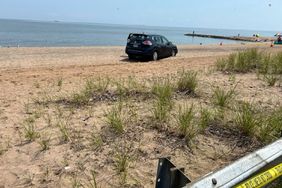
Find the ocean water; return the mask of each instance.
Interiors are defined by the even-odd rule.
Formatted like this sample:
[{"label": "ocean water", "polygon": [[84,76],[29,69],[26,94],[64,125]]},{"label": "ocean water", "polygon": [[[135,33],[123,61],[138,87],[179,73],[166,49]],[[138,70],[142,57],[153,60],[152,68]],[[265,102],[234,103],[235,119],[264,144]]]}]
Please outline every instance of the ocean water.
[{"label": "ocean water", "polygon": [[160,34],[166,36],[169,40],[178,45],[187,44],[197,44],[201,43],[206,44],[221,43],[219,42],[228,43],[237,43],[234,41],[224,40],[192,37],[184,36],[185,33],[191,33],[195,31],[194,33],[223,35],[232,36],[240,34],[242,36],[250,36],[257,32],[262,36],[273,36],[277,31],[261,31],[239,30],[210,29],[198,28],[163,27],[143,26],[116,25],[110,24],[77,23],[53,22],[28,21],[16,20],[8,20],[0,19],[0,46],[5,47],[21,46],[28,47],[47,47],[54,46],[54,47],[67,46],[122,46],[126,45],[127,37],[129,33],[136,32],[141,33]]}]

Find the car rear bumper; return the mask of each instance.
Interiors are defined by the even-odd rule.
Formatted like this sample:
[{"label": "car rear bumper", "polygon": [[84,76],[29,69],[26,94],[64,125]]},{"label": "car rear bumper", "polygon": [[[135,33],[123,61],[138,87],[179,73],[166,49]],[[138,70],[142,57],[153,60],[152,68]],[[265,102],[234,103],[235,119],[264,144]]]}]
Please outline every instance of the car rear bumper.
[{"label": "car rear bumper", "polygon": [[153,54],[153,49],[150,48],[150,49],[143,50],[131,48],[126,48],[125,52],[127,53],[125,54],[137,56],[142,56],[151,57]]}]

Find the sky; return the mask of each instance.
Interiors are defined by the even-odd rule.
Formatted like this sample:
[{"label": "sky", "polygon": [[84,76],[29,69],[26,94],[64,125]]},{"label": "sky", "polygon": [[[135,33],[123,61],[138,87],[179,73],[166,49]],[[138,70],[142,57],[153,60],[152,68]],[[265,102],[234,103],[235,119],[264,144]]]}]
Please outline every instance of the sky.
[{"label": "sky", "polygon": [[161,26],[204,28],[235,29],[262,30],[282,30],[282,4],[281,0],[144,0],[140,1],[132,0],[0,0],[0,18],[33,20],[52,21],[56,20],[60,21],[73,22],[108,23],[115,24],[138,25]]}]

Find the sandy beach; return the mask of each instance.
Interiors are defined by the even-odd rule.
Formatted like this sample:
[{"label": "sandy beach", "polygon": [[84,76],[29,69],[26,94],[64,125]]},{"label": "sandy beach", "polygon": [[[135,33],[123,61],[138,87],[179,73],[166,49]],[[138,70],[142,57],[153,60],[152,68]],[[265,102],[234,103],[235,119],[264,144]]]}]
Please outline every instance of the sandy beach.
[{"label": "sandy beach", "polygon": [[[161,131],[151,127],[149,119],[151,100],[133,100],[129,114],[135,112],[136,120],[132,116],[126,127],[126,132],[121,136],[117,136],[109,131],[105,122],[105,112],[115,103],[110,100],[100,101],[81,107],[71,107],[58,103],[38,104],[39,100],[67,97],[81,89],[88,78],[109,78],[115,81],[123,78],[134,77],[137,81],[142,81],[156,77],[165,77],[180,70],[193,70],[198,72],[199,83],[197,91],[198,97],[175,96],[175,104],[193,103],[198,110],[202,106],[210,106],[210,100],[214,86],[219,86],[227,89],[234,86],[234,80],[238,84],[236,88],[236,100],[242,100],[261,105],[264,109],[269,110],[281,105],[282,91],[280,86],[269,87],[253,73],[235,75],[232,83],[230,75],[213,70],[213,66],[217,59],[243,49],[255,48],[272,53],[280,52],[282,48],[278,46],[271,48],[269,43],[245,43],[243,44],[201,45],[179,46],[179,54],[175,57],[162,59],[156,62],[149,62],[129,61],[124,51],[124,47],[72,47],[50,48],[0,48],[0,188],[13,187],[71,187],[77,184],[89,185],[91,181],[91,172],[95,170],[98,187],[118,187],[121,180],[115,169],[115,158],[121,146],[129,151],[131,158],[126,179],[126,187],[154,187],[158,158],[165,156],[171,156],[173,161],[181,167],[185,167],[187,176],[193,180],[224,166],[262,146],[258,142],[225,129],[212,127],[197,136],[193,146],[189,147],[171,131]],[[26,122],[34,123],[36,131],[40,134],[34,141],[28,142],[24,135],[24,126]],[[67,142],[61,142],[61,133],[57,126],[60,121],[67,122],[70,136]],[[89,146],[93,134],[101,135],[98,146],[94,148]],[[48,138],[49,148],[43,151],[41,149],[43,136]],[[172,122],[176,115],[172,113]],[[173,129],[173,122],[168,129]]]}]

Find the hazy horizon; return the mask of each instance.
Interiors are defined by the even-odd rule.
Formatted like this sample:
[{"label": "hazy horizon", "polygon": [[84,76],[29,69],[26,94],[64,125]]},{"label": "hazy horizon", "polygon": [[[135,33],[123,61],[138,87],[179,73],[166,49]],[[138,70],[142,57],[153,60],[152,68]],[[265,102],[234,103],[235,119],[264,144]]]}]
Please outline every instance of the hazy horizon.
[{"label": "hazy horizon", "polygon": [[[48,20],[30,19],[25,19],[7,18],[1,18],[0,16],[0,20],[13,20],[17,21],[36,22],[56,23],[75,24],[95,24],[108,25],[127,26],[135,26],[154,27],[173,28],[179,28],[186,29],[184,28],[191,29],[193,28],[198,29],[215,29],[235,31],[237,30],[254,31],[273,31],[275,32],[276,30],[271,30],[257,29],[253,29],[235,28],[236,29],[228,28],[224,28],[206,27],[201,27],[183,26],[177,26],[159,25],[147,25],[139,24],[141,25],[136,24],[132,24],[116,23],[111,23],[95,22],[77,21],[71,21],[53,20]],[[277,32],[281,31],[279,30],[277,30]]]},{"label": "hazy horizon", "polygon": [[282,30],[282,27],[280,23],[281,3],[279,0],[231,0],[227,2],[222,0],[216,0],[212,1],[206,0],[199,1],[179,0],[171,1],[157,0],[153,1],[145,0],[141,2],[134,2],[134,6],[132,6],[133,2],[129,0],[118,1],[114,0],[101,1],[93,0],[73,1],[75,0],[52,0],[46,1],[30,0],[26,1],[18,0],[11,0],[0,3],[0,17],[4,19],[29,20],[48,21],[52,21],[56,20],[64,22],[95,23],[112,24],[153,26],[170,27],[207,28],[226,29],[235,30],[233,29],[278,31]]}]

